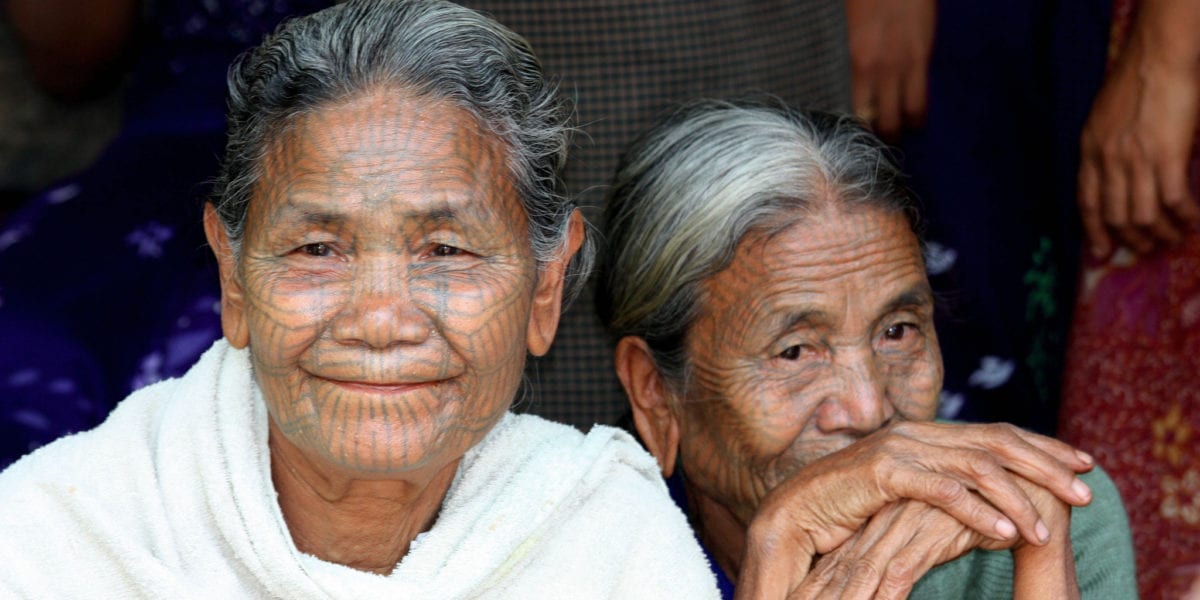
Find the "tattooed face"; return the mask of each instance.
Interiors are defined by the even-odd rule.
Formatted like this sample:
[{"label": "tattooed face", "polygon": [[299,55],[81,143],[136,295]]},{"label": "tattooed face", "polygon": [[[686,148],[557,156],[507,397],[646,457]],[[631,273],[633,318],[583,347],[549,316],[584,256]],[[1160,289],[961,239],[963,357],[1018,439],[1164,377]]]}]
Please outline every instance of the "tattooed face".
[{"label": "tattooed face", "polygon": [[674,409],[679,413],[681,458],[691,486],[729,509],[739,519],[747,523],[764,494],[810,461],[847,446],[893,419],[932,419],[942,379],[941,359],[933,324],[933,304],[918,243],[903,217],[869,208],[848,214],[830,207],[774,234],[750,234],[739,244],[732,265],[703,283],[700,316],[690,329],[686,342],[692,369],[683,398]]},{"label": "tattooed face", "polygon": [[251,202],[241,254],[230,277],[223,276],[228,335],[235,346],[248,344],[256,377],[268,406],[274,431],[309,458],[358,472],[395,473],[448,465],[481,439],[507,409],[519,387],[538,285],[538,270],[528,241],[526,216],[505,167],[503,145],[483,133],[469,114],[447,103],[404,96],[391,91],[361,95],[300,118],[267,149],[262,177]]}]

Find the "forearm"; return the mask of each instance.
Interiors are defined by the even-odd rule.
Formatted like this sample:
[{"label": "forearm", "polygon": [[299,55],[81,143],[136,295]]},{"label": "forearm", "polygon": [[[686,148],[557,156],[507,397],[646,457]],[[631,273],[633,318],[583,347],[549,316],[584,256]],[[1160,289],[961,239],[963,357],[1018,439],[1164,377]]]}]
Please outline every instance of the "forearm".
[{"label": "forearm", "polygon": [[1147,51],[1157,59],[1178,67],[1200,70],[1200,18],[1200,0],[1143,0],[1139,5],[1130,43],[1145,43]]},{"label": "forearm", "polygon": [[1051,541],[1043,546],[1025,544],[1013,550],[1014,568],[1013,581],[1014,599],[1057,598],[1067,600],[1080,598],[1069,526],[1069,510],[1064,525],[1052,528]]}]

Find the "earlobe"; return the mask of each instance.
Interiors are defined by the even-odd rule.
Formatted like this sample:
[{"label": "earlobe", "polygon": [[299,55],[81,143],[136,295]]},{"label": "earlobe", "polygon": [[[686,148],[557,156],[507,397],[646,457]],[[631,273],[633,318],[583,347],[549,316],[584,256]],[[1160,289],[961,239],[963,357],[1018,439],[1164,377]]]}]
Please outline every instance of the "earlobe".
[{"label": "earlobe", "polygon": [[564,248],[555,259],[541,266],[532,302],[529,323],[527,329],[527,345],[529,352],[535,356],[542,356],[548,351],[553,341],[561,315],[563,292],[567,267],[582,245],[585,235],[583,218],[579,209],[575,209],[570,218],[567,243]]},{"label": "earlobe", "polygon": [[645,341],[638,336],[627,336],[618,342],[614,357],[617,373],[630,403],[636,429],[648,450],[657,460],[664,477],[670,477],[673,473],[679,449],[680,435],[679,421],[671,406],[671,394],[667,389]]},{"label": "earlobe", "polygon": [[221,316],[223,335],[234,348],[245,348],[249,343],[249,334],[245,316],[243,291],[236,275],[236,263],[227,233],[212,203],[206,203],[204,211],[204,227],[207,240],[214,253],[218,263],[221,292]]}]

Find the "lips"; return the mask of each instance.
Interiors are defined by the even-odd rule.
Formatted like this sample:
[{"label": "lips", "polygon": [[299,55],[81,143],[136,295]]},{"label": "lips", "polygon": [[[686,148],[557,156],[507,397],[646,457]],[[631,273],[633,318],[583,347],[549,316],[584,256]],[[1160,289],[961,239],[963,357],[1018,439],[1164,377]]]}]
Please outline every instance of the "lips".
[{"label": "lips", "polygon": [[360,394],[396,395],[427,389],[441,382],[437,380],[412,382],[390,382],[363,380],[342,380],[318,376],[314,376],[319,380],[349,391]]}]

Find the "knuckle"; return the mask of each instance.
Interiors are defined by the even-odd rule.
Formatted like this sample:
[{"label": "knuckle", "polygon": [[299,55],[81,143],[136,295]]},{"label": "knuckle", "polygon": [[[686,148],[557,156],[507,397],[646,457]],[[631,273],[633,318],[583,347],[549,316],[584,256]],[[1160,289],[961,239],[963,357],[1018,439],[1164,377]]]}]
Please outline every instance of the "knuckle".
[{"label": "knuckle", "polygon": [[985,479],[999,476],[1003,469],[996,461],[992,454],[982,450],[973,449],[968,451],[967,464],[968,472],[977,479]]},{"label": "knuckle", "polygon": [[855,562],[848,575],[848,584],[853,585],[867,585],[879,582],[882,575],[881,569],[872,559],[864,558]]},{"label": "knuckle", "polygon": [[1170,208],[1176,208],[1182,206],[1187,198],[1181,194],[1173,193],[1171,194],[1164,194],[1161,199],[1163,205]]},{"label": "knuckle", "polygon": [[953,505],[958,504],[966,500],[969,493],[968,489],[960,483],[952,479],[943,477],[934,479],[929,485],[928,494],[931,499],[943,505]]},{"label": "knuckle", "polygon": [[893,559],[884,572],[881,583],[881,588],[894,592],[906,590],[915,584],[918,565],[914,560],[905,556],[898,556]]}]

